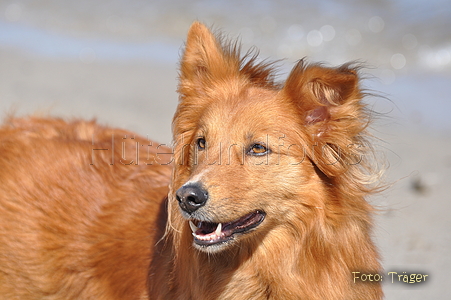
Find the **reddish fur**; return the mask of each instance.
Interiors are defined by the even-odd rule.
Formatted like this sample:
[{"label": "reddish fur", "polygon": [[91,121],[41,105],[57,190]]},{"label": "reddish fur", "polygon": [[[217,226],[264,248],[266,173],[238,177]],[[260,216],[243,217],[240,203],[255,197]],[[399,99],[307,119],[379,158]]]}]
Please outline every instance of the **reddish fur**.
[{"label": "reddish fur", "polygon": [[[167,186],[170,168],[158,164],[147,166],[147,147],[142,147],[140,164],[124,165],[119,161],[122,156],[121,143],[127,140],[124,164],[134,158],[134,140],[146,145],[148,141],[140,137],[131,140],[134,134],[127,131],[102,127],[92,122],[75,121],[69,123],[55,119],[24,118],[7,121],[0,131],[0,299],[137,299],[146,299],[146,277],[151,254],[150,243],[161,201],[167,193]],[[112,158],[112,137],[115,133],[115,164],[110,166]],[[159,151],[167,150],[148,147],[151,158]],[[94,151],[94,165],[91,166],[93,149],[108,148],[109,150]],[[128,140],[122,139],[127,134]],[[93,134],[95,139],[92,145]]]},{"label": "reddish fur", "polygon": [[[139,146],[140,159],[127,166],[135,156],[135,142],[145,146],[150,142],[127,131],[100,126],[92,122],[29,118],[8,120],[0,132],[0,299],[302,299],[382,299],[380,284],[352,283],[352,271],[377,273],[381,271],[377,252],[371,238],[372,208],[363,198],[372,192],[367,175],[372,170],[367,161],[366,128],[368,121],[358,84],[358,71],[350,65],[334,68],[297,63],[283,87],[274,83],[271,64],[257,64],[254,57],[245,61],[234,47],[223,46],[202,23],[194,23],[190,30],[181,66],[179,91],[181,101],[174,118],[174,163],[169,167],[166,147]],[[207,253],[195,249],[187,220],[183,218],[174,195],[177,189],[195,177],[208,189],[209,199],[203,212],[221,223],[234,220],[255,209],[265,210],[266,218],[255,230],[237,238],[235,243],[218,253]],[[262,157],[242,155],[244,148],[255,142],[265,142],[274,152]],[[193,150],[197,136],[205,137],[209,147],[208,155]],[[113,131],[115,135],[115,164],[110,166]],[[124,159],[121,144],[126,134],[127,145]]]}]

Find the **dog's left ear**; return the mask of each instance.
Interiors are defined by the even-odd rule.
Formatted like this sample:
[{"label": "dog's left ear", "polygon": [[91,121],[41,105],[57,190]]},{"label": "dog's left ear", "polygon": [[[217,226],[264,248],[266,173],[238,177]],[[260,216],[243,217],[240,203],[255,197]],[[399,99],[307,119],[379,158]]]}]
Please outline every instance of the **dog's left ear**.
[{"label": "dog's left ear", "polygon": [[316,146],[311,155],[325,174],[332,176],[342,173],[347,165],[358,163],[359,153],[358,148],[363,140],[364,132],[368,124],[368,117],[362,99],[363,95],[360,90],[357,68],[349,64],[336,68],[330,68],[319,65],[307,65],[301,60],[292,70],[283,89],[284,97],[296,105],[301,122],[310,142]]},{"label": "dog's left ear", "polygon": [[353,121],[360,123],[359,115],[362,111],[363,106],[361,102],[362,95],[358,86],[358,77],[357,70],[349,65],[345,65],[338,68],[329,68],[318,65],[307,66],[302,59],[293,69],[290,74],[283,89],[286,96],[298,107],[302,122],[311,132],[319,137],[331,130],[335,127],[350,126]]}]

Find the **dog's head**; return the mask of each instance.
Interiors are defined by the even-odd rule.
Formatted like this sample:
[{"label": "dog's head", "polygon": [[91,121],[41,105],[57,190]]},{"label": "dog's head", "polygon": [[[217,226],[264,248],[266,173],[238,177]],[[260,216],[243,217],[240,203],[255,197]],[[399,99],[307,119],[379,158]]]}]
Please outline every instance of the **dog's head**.
[{"label": "dog's head", "polygon": [[[194,23],[190,29],[180,67],[180,102],[173,121],[175,165],[170,191],[168,231],[178,232],[198,249],[210,253],[222,251],[236,245],[259,241],[270,232],[274,234],[282,227],[292,227],[295,231],[305,227],[309,218],[325,217],[330,206],[325,200],[331,193],[364,193],[364,184],[356,179],[361,171],[363,141],[362,137],[367,121],[358,82],[357,70],[350,64],[335,68],[329,68],[318,65],[307,65],[302,59],[294,68],[283,86],[274,82],[272,64],[265,61],[258,63],[255,55],[240,56],[237,44],[226,44],[214,35],[202,24]],[[343,187],[342,181],[356,181],[349,187]]]}]

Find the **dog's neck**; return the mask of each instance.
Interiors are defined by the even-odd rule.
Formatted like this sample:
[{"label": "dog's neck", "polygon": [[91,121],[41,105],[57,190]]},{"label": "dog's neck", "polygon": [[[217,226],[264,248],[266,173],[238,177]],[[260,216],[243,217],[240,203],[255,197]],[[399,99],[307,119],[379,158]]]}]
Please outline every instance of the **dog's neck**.
[{"label": "dog's neck", "polygon": [[[298,233],[283,234],[283,230],[292,230],[285,227],[273,229],[260,240],[255,239],[252,245],[239,245],[223,252],[211,254],[199,251],[192,246],[192,238],[188,228],[180,233],[180,242],[175,248],[170,239],[154,263],[155,267],[162,267],[166,269],[165,281],[151,283],[150,296],[160,295],[157,299],[201,299],[205,295],[209,295],[209,299],[341,299],[339,294],[349,294],[352,272],[366,268],[374,272],[378,271],[379,265],[372,261],[365,261],[365,257],[373,257],[375,249],[369,237],[361,236],[347,239],[347,247],[342,247],[343,237],[340,231],[349,232],[349,227],[358,228],[350,222],[343,225],[341,229],[335,230],[336,238],[325,239],[318,228],[312,228],[302,236]],[[364,290],[373,288],[377,290],[377,286],[360,285],[352,287],[358,300],[359,295],[369,295]],[[354,249],[356,261],[350,262],[342,260],[345,249]],[[306,282],[322,282],[315,286],[307,285]],[[343,264],[347,265],[348,272],[343,273]],[[339,291],[336,286],[344,288]],[[159,281],[156,277],[150,279]],[[332,290],[335,294],[331,295]]]},{"label": "dog's neck", "polygon": [[[210,295],[211,299],[280,299],[276,295],[295,295],[300,286],[295,286],[291,292],[291,285],[296,284],[294,278],[299,277],[299,261],[288,261],[294,255],[286,252],[293,252],[298,247],[287,247],[283,245],[279,245],[278,249],[269,249],[267,247],[275,248],[271,245],[266,245],[264,241],[255,242],[255,245],[237,246],[220,253],[208,254],[190,247],[190,250],[179,254],[178,258],[180,262],[175,264],[175,268],[187,266],[181,262],[190,260],[189,269],[190,278],[181,278],[176,282],[185,282],[176,293],[176,295],[189,295],[194,299],[201,299],[202,295]],[[270,291],[275,286],[284,288],[279,291]],[[174,269],[175,274],[188,274],[184,272]]]}]

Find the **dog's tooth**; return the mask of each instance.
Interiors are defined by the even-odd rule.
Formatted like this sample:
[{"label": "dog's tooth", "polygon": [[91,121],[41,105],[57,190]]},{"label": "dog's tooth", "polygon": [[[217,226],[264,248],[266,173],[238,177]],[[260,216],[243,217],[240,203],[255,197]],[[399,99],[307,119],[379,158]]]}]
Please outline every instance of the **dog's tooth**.
[{"label": "dog's tooth", "polygon": [[195,233],[198,229],[198,228],[190,219],[189,221],[189,225],[193,233]]},{"label": "dog's tooth", "polygon": [[222,229],[222,223],[219,223],[217,226],[216,230],[215,231],[216,236],[219,237],[221,235]]}]

